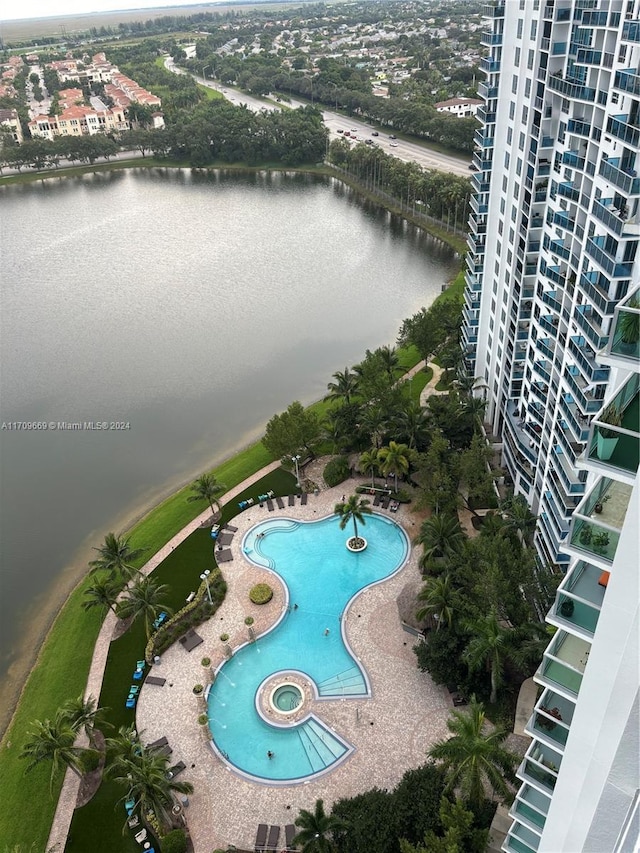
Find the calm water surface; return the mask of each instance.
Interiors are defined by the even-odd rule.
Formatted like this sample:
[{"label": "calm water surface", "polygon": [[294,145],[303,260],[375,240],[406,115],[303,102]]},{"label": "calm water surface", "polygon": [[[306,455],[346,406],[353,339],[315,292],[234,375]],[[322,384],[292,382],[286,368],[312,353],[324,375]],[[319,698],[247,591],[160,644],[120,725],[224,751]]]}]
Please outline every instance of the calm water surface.
[{"label": "calm water surface", "polygon": [[208,176],[182,171],[139,169],[0,189],[1,301],[1,421],[124,422],[131,426],[123,431],[4,431],[0,433],[0,585],[0,680],[25,648],[26,639],[58,603],[54,592],[73,581],[86,562],[88,545],[98,545],[105,533],[167,491],[261,434],[267,419],[296,399],[306,404],[322,396],[333,372],[360,361],[367,349],[394,342],[402,319],[431,302],[457,270],[453,253],[403,222],[359,201],[355,195],[329,179],[290,175]]}]

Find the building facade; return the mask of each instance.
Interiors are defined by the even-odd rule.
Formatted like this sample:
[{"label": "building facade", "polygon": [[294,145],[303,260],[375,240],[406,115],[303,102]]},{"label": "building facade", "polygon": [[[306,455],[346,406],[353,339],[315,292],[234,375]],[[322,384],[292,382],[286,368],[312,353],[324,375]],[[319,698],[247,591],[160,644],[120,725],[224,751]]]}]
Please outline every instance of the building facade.
[{"label": "building facade", "polygon": [[637,478],[640,445],[638,324],[640,304],[640,0],[500,0],[486,7],[483,41],[490,54],[481,63],[486,75],[477,141],[463,330],[466,370],[486,382],[488,418],[516,493],[524,495],[539,518],[535,541],[541,571],[551,569],[564,575],[547,621],[557,629],[535,677],[541,691],[527,730],[533,739],[517,775],[523,783],[511,810],[514,822],[502,848],[509,852],[635,851],[638,840],[638,729],[638,592],[640,499]]}]

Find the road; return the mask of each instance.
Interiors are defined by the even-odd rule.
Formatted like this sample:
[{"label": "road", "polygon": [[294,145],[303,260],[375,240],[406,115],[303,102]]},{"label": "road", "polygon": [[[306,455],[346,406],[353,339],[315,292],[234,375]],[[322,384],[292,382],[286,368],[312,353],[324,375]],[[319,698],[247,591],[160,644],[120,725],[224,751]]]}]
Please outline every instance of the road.
[{"label": "road", "polygon": [[[357,119],[347,117],[337,112],[322,109],[322,113],[325,124],[329,130],[331,139],[340,138],[344,134],[338,134],[338,130],[351,132],[355,130],[357,141],[371,139],[387,153],[405,162],[414,162],[425,170],[433,169],[468,178],[472,173],[469,168],[470,158],[460,157],[435,151],[422,144],[401,139],[391,139],[387,132]],[[265,110],[270,111],[280,108],[277,102],[254,97],[234,88],[193,74],[198,83],[221,92],[228,100],[238,105],[244,104],[253,111]],[[170,57],[165,60],[165,67],[170,71],[181,74],[188,73],[174,65],[174,60]],[[292,98],[286,105],[298,108],[309,104]],[[376,138],[371,135],[375,129],[380,133]]]}]

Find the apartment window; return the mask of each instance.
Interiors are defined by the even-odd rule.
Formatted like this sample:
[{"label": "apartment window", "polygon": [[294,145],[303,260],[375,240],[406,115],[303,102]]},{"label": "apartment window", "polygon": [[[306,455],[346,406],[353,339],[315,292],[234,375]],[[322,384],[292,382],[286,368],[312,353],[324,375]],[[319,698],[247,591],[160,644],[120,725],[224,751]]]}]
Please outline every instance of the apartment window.
[{"label": "apartment window", "polygon": [[528,50],[527,67],[530,70],[532,70],[534,66],[534,54],[535,56],[534,50]]},{"label": "apartment window", "polygon": [[510,246],[511,245],[513,245],[515,238],[514,228],[510,228],[509,237]]},{"label": "apartment window", "polygon": [[536,38],[537,30],[537,20],[533,20],[531,23],[531,30],[530,37],[532,41]]},{"label": "apartment window", "polygon": [[504,227],[502,219],[499,219],[498,226],[498,232],[501,237],[503,233],[503,227]]},{"label": "apartment window", "polygon": [[528,78],[525,82],[525,91],[524,93],[526,98],[530,97],[531,89],[531,80],[532,79]]},{"label": "apartment window", "polygon": [[515,223],[517,218],[517,209],[516,205],[512,205],[511,212],[511,221]]},{"label": "apartment window", "polygon": [[618,62],[622,63],[626,62],[627,49],[627,45],[624,44],[620,46],[618,57]]},{"label": "apartment window", "polygon": [[522,122],[524,125],[527,121],[528,119],[528,107],[525,105],[522,110]]},{"label": "apartment window", "polygon": [[510,248],[507,252],[507,264],[510,266],[512,264],[513,256],[511,249]]},{"label": "apartment window", "polygon": [[[522,38],[523,27],[523,23],[524,23],[522,18],[519,18],[517,24],[517,38],[520,39]],[[519,8],[523,9],[523,5]]]},{"label": "apartment window", "polygon": [[503,176],[502,183],[502,189],[503,193],[506,193],[508,184],[508,180],[507,176]]},{"label": "apartment window", "polygon": [[513,75],[512,80],[512,93],[516,94],[518,89],[518,75]]},{"label": "apartment window", "polygon": [[[518,46],[515,49],[515,54],[514,63],[516,67],[519,67],[520,63],[521,50]],[[515,93],[516,89],[514,89]]]},{"label": "apartment window", "polygon": [[511,127],[509,127],[507,133],[507,144],[510,145],[512,144],[513,131]]},{"label": "apartment window", "polygon": [[503,214],[504,214],[505,210],[505,200],[503,197],[500,201],[500,213]]},{"label": "apartment window", "polygon": [[517,161],[516,169],[516,173],[519,177],[522,174],[523,162],[522,158],[518,158]]},{"label": "apartment window", "polygon": [[504,164],[505,168],[508,169],[510,165],[510,155],[509,153],[505,153]]},{"label": "apartment window", "polygon": [[523,11],[525,8],[525,0],[519,0],[519,10]]},{"label": "apartment window", "polygon": [[519,142],[518,147],[519,151],[523,151],[524,150],[525,142],[525,135],[522,131],[519,135]]},{"label": "apartment window", "polygon": [[496,303],[495,299],[492,299],[491,306],[491,315],[494,316],[495,316],[496,307]]},{"label": "apartment window", "polygon": [[513,120],[515,116],[515,112],[516,106],[515,102],[510,102],[509,114],[509,118]]}]

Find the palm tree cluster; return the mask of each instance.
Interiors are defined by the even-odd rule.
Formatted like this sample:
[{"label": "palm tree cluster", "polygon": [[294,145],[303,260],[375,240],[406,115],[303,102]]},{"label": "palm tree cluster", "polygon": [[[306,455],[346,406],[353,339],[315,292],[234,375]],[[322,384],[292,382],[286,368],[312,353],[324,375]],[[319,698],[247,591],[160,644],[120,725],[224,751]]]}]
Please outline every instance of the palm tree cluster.
[{"label": "palm tree cluster", "polygon": [[212,473],[205,473],[198,478],[191,486],[191,490],[193,494],[186,498],[188,502],[207,500],[214,518],[218,517],[221,511],[221,507],[218,497],[225,492],[227,488],[224,484],[219,483],[216,478]]},{"label": "palm tree cluster", "polygon": [[[93,697],[84,698],[80,695],[77,699],[71,700],[58,710],[52,720],[33,721],[20,756],[28,761],[26,773],[45,762],[51,762],[50,788],[52,792],[54,780],[61,770],[68,767],[79,776],[84,772],[86,754],[96,749],[95,727],[104,723],[104,709],[98,707]],[[83,731],[89,739],[90,750],[77,744],[78,737]]]},{"label": "palm tree cluster", "polygon": [[348,499],[335,505],[334,511],[340,518],[339,529],[344,530],[348,523],[352,520],[354,527],[354,535],[350,542],[351,546],[355,549],[360,547],[364,544],[362,539],[359,537],[357,523],[365,524],[365,514],[370,514],[372,511],[368,500],[360,498],[358,495],[351,495]]},{"label": "palm tree cluster", "polygon": [[170,829],[172,824],[171,810],[176,803],[175,794],[185,795],[193,793],[193,786],[188,782],[182,782],[174,778],[170,772],[168,757],[162,752],[143,745],[134,727],[121,727],[115,737],[106,740],[108,762],[104,774],[122,787],[125,792],[121,800],[134,801],[133,809],[146,817],[152,816],[163,831]]}]

